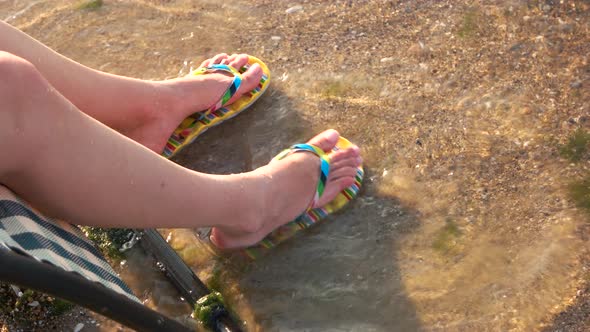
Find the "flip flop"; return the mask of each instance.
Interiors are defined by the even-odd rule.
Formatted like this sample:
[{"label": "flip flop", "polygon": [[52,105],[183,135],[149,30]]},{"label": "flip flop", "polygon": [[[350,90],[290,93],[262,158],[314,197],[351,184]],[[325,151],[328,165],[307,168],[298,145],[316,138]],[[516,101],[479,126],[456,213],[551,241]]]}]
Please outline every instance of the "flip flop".
[{"label": "flip flop", "polygon": [[[208,129],[221,123],[237,115],[245,110],[249,107],[265,92],[269,85],[270,81],[270,72],[267,66],[259,59],[249,55],[249,60],[247,64],[238,70],[230,66],[222,64],[216,64],[206,67],[199,68],[188,75],[202,75],[210,73],[222,71],[232,74],[235,77],[232,83],[217,103],[205,111],[196,113],[186,118],[173,133],[169,139],[162,154],[165,158],[170,158],[183,148],[191,143],[200,135]],[[258,86],[250,92],[243,95],[237,100],[229,105],[225,105],[238,90],[241,84],[242,78],[241,74],[245,72],[249,67],[255,63],[259,64],[263,71],[262,77]]]},{"label": "flip flop", "polygon": [[[354,184],[340,192],[331,202],[322,207],[316,208],[312,208],[322,195],[327,181],[330,168],[330,153],[326,154],[323,150],[315,146],[308,144],[296,144],[277,155],[273,160],[280,160],[293,153],[304,151],[316,154],[321,159],[320,177],[314,199],[306,211],[294,220],[278,228],[271,233],[259,243],[243,250],[243,253],[248,257],[254,260],[262,256],[271,249],[279,244],[292,237],[301,231],[314,225],[328,216],[342,209],[353,199],[357,196],[360,189],[364,173],[362,165],[358,166]],[[332,150],[333,152],[350,147],[352,143],[341,136],[339,141]]]}]

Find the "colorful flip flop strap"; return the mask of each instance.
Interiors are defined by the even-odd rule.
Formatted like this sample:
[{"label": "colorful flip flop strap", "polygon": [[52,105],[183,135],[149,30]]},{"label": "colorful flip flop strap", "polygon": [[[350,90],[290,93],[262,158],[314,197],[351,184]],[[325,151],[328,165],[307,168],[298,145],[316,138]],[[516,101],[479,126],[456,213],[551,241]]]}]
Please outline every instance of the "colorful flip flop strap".
[{"label": "colorful flip flop strap", "polygon": [[234,68],[230,66],[223,64],[215,64],[206,67],[202,67],[197,69],[190,74],[195,75],[202,75],[206,73],[210,73],[220,71],[224,71],[229,73],[233,75],[233,81],[226,91],[215,105],[211,106],[207,111],[203,112],[203,116],[204,116],[219,109],[229,101],[235,94],[238,90],[240,86],[242,81],[242,77],[240,72]]},{"label": "colorful flip flop strap", "polygon": [[306,211],[308,211],[314,207],[319,200],[323,194],[325,189],[330,169],[330,158],[323,150],[316,146],[309,144],[295,144],[288,149],[284,150],[276,156],[273,160],[280,160],[293,153],[305,151],[314,153],[319,157],[321,162],[320,169],[320,175],[318,183],[316,192],[313,200],[310,205]]}]

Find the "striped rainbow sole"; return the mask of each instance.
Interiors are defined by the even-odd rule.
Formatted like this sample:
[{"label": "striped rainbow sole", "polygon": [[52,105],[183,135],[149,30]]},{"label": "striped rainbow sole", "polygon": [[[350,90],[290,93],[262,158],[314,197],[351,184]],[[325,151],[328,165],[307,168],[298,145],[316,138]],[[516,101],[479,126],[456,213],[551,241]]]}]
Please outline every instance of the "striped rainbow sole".
[{"label": "striped rainbow sole", "polygon": [[252,64],[258,63],[263,70],[263,75],[258,86],[250,92],[245,94],[235,102],[227,106],[206,114],[204,113],[196,113],[186,118],[172,134],[167,143],[162,154],[165,158],[170,158],[186,146],[190,144],[199,136],[209,129],[239,114],[248,108],[265,92],[269,85],[270,81],[270,73],[267,66],[260,60],[255,57],[251,56],[248,64],[240,69],[240,73],[244,73]]}]

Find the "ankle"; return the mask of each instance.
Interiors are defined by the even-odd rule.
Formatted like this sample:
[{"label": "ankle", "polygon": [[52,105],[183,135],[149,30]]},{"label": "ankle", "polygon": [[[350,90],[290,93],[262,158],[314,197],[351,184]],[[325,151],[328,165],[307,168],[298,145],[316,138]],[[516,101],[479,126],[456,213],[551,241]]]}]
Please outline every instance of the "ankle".
[{"label": "ankle", "polygon": [[240,209],[240,218],[229,224],[217,226],[226,233],[238,236],[253,234],[259,232],[264,226],[269,219],[268,215],[269,207],[268,209],[270,187],[272,183],[272,177],[269,177],[263,168],[258,169],[248,173],[229,175],[229,177],[237,177],[240,188],[249,188],[247,193],[243,195],[248,197],[245,204],[240,204],[239,207],[234,207]]},{"label": "ankle", "polygon": [[180,108],[181,104],[179,99],[176,95],[174,88],[164,83],[166,81],[145,81],[148,85],[145,89],[146,93],[146,97],[141,100],[138,104],[138,110],[142,123],[148,123],[156,121],[159,121],[170,118],[172,114],[176,114]]}]

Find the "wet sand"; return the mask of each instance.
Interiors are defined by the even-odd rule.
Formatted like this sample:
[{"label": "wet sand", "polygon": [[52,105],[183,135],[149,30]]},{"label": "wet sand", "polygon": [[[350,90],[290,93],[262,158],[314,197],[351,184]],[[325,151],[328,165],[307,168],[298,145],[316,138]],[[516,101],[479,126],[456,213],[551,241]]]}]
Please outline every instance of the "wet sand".
[{"label": "wet sand", "polygon": [[[61,53],[91,67],[114,73],[148,79],[163,79],[185,74],[191,65],[219,52],[246,52],[262,58],[272,70],[274,80],[267,94],[250,111],[207,133],[173,160],[185,166],[205,172],[236,173],[263,165],[282,148],[332,126],[361,147],[368,171],[362,195],[346,211],[282,246],[260,261],[250,263],[213,251],[190,230],[162,231],[202,278],[221,289],[250,330],[360,330],[364,331],[419,330],[479,331],[584,330],[588,323],[588,215],[573,202],[567,186],[587,176],[589,160],[586,155],[574,162],[562,153],[563,147],[577,129],[588,130],[590,111],[590,4],[586,1],[527,1],[335,1],[287,3],[267,0],[218,5],[215,1],[105,1],[100,10],[80,10],[68,1],[0,1],[0,16]],[[125,280],[155,308],[176,315],[186,315],[188,311],[161,279],[145,284],[138,282],[142,270],[124,269]]]}]

